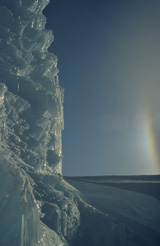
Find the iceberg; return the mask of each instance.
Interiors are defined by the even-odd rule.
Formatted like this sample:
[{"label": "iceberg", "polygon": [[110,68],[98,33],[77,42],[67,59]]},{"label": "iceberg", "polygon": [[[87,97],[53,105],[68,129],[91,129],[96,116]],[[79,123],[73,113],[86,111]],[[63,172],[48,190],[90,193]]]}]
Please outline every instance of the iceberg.
[{"label": "iceberg", "polygon": [[[136,246],[149,245],[156,246],[160,245],[160,228],[158,220],[160,219],[160,202],[154,198],[143,196],[141,197],[130,192],[126,193],[119,190],[104,187],[100,180],[97,184],[97,178],[83,180],[76,178],[72,179],[62,178],[62,137],[61,133],[64,127],[63,110],[64,91],[59,84],[57,62],[57,57],[47,50],[54,39],[52,31],[45,29],[46,19],[42,12],[50,0],[0,0],[0,246],[83,246]],[[132,204],[127,202],[132,196]],[[143,210],[145,206],[144,200],[149,205]]]}]

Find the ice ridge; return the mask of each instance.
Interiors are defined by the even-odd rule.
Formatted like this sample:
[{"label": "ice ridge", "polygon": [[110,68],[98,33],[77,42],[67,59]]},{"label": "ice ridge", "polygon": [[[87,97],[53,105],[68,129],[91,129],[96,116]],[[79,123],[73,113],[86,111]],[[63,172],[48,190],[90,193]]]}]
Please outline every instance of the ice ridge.
[{"label": "ice ridge", "polygon": [[57,58],[54,54],[48,52],[48,48],[53,40],[53,36],[51,31],[45,29],[46,19],[42,13],[43,9],[49,1],[11,1],[0,1],[1,5],[0,10],[0,62],[1,66],[0,70],[1,86],[1,102],[4,99],[3,109],[1,114],[2,124],[2,131],[1,136],[6,143],[13,152],[18,154],[24,162],[40,171],[54,171],[60,174],[62,168],[61,131],[63,128],[63,90],[59,85],[58,79]]},{"label": "ice ridge", "polygon": [[31,246],[68,245],[67,241],[69,241],[73,238],[79,223],[79,211],[76,204],[76,199],[72,191],[67,189],[62,177],[62,157],[61,134],[63,127],[63,104],[64,90],[60,87],[58,79],[57,56],[47,51],[54,38],[51,30],[45,30],[46,19],[42,12],[50,0],[0,0],[0,218],[0,246]]}]

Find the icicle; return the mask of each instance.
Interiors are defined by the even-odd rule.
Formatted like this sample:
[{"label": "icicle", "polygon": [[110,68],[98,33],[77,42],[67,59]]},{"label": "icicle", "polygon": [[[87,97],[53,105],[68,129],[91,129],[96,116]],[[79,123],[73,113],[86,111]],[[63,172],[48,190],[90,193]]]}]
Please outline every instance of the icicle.
[{"label": "icicle", "polygon": [[24,214],[22,214],[21,228],[21,246],[23,246],[23,242],[24,230]]}]

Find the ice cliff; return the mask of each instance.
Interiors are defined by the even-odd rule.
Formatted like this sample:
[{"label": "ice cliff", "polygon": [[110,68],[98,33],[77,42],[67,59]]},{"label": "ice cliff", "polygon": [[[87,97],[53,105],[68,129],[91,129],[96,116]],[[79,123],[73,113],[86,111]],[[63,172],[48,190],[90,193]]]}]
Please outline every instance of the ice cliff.
[{"label": "ice cliff", "polygon": [[45,29],[46,18],[41,12],[49,2],[49,0],[0,0],[0,219],[0,246],[63,245],[68,245],[65,239],[70,240],[73,236],[79,223],[79,211],[74,201],[74,196],[66,187],[61,175],[62,169],[62,159],[61,132],[63,128],[63,99],[64,91],[59,85],[57,63],[57,57],[53,54],[48,52],[48,48],[53,40],[52,31]]},{"label": "ice cliff", "polygon": [[[1,0],[0,17],[0,55],[1,103],[1,136],[8,147],[12,152],[20,157],[25,162],[39,171],[53,171],[57,173],[61,173],[61,163],[62,159],[61,146],[61,131],[63,128],[63,90],[59,85],[58,80],[57,57],[53,54],[48,52],[48,48],[53,40],[53,36],[51,31],[45,29],[46,20],[42,12],[43,9],[49,1],[17,0],[9,1]],[[6,145],[2,144],[2,149],[6,149]]]}]

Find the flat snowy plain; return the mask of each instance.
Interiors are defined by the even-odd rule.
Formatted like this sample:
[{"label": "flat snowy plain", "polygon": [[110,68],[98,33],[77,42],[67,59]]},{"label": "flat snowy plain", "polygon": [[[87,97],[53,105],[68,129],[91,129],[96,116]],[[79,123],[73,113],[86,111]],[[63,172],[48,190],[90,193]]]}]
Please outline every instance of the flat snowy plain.
[{"label": "flat snowy plain", "polygon": [[103,213],[112,217],[116,221],[135,234],[140,236],[138,237],[136,235],[137,245],[141,245],[137,238],[145,238],[150,245],[159,245],[160,239],[160,196],[159,192],[160,184],[160,178],[159,174],[154,176],[111,176],[89,177],[64,177],[64,179],[78,190],[80,191],[80,196],[85,200],[91,205]]}]

